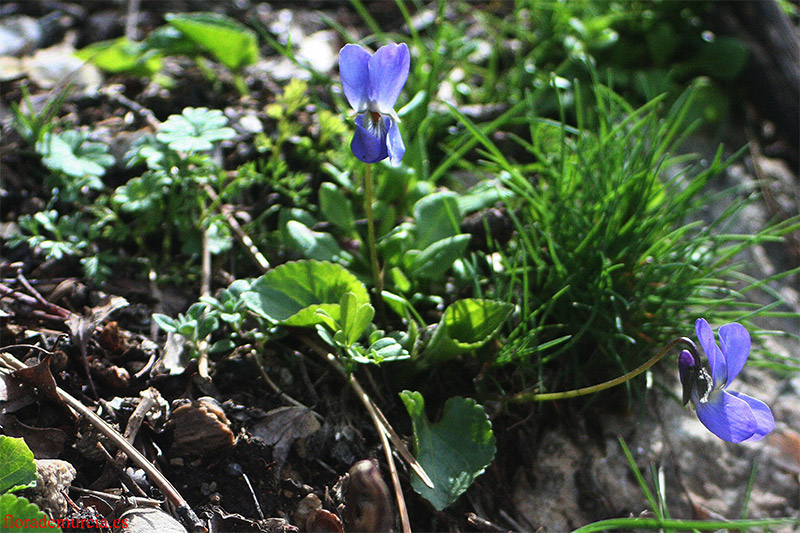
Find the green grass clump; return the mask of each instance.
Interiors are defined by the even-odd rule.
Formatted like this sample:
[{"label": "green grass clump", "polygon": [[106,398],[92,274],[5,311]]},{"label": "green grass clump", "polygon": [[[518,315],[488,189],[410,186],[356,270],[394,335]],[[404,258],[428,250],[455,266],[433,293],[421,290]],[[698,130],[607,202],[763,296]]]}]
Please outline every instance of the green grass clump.
[{"label": "green grass clump", "polygon": [[758,235],[720,235],[743,204],[734,204],[710,226],[696,220],[699,211],[710,202],[720,201],[706,193],[707,182],[726,167],[722,147],[708,163],[690,155],[675,155],[693,128],[690,122],[695,87],[689,90],[667,109],[659,97],[636,109],[610,90],[596,83],[591,103],[575,102],[575,127],[537,117],[537,94],[531,94],[509,136],[516,146],[500,148],[489,136],[497,137],[497,129],[477,127],[456,110],[452,111],[484,148],[482,171],[502,177],[503,183],[517,194],[505,202],[519,236],[498,252],[504,268],[495,277],[497,297],[520,304],[519,322],[510,332],[496,359],[500,363],[533,362],[537,381],[549,369],[541,390],[556,390],[592,384],[636,367],[671,337],[691,334],[691,325],[699,315],[717,323],[735,318],[746,321],[751,309],[736,290],[748,289],[732,257],[752,244],[776,239],[799,225],[797,218],[768,228]]}]

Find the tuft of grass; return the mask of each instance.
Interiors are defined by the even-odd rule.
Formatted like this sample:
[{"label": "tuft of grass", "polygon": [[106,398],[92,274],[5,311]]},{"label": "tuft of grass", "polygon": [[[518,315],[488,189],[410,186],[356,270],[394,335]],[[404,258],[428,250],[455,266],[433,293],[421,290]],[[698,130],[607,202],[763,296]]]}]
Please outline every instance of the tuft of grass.
[{"label": "tuft of grass", "polygon": [[[718,323],[736,319],[748,326],[754,316],[780,315],[779,300],[767,307],[744,300],[748,291],[768,288],[769,282],[793,272],[782,273],[763,281],[748,280],[734,260],[745,248],[780,239],[800,226],[800,216],[772,225],[751,236],[725,231],[745,202],[735,202],[713,223],[706,225],[696,219],[706,204],[721,201],[705,193],[707,183],[736,158],[724,159],[722,146],[710,162],[691,155],[675,155],[694,128],[690,115],[698,86],[691,87],[668,108],[661,96],[635,109],[607,87],[595,82],[591,102],[575,101],[571,110],[576,118],[574,127],[537,116],[537,93],[531,93],[503,132],[496,122],[481,128],[452,106],[451,111],[471,139],[482,146],[479,171],[497,177],[516,194],[505,202],[518,236],[497,252],[504,268],[495,278],[494,297],[519,304],[518,324],[509,333],[496,359],[500,363],[531,363],[537,380],[546,372],[550,379],[540,384],[542,392],[598,383],[598,376],[619,375],[639,365],[669,338],[688,334],[697,315]],[[501,147],[496,139],[512,139]]]}]

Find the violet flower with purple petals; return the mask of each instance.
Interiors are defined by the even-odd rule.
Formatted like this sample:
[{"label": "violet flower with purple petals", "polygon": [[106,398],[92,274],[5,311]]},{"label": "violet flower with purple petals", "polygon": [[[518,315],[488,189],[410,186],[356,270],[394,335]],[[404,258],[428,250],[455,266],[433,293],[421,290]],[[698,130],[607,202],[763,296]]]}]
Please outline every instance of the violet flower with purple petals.
[{"label": "violet flower with purple petals", "polygon": [[393,166],[398,166],[405,152],[405,147],[398,126],[399,119],[393,108],[408,77],[410,62],[410,57],[407,45],[403,43],[382,46],[373,54],[359,45],[347,44],[341,50],[339,56],[340,76],[346,98],[358,115],[355,120],[356,131],[351,144],[351,150],[358,159],[366,163],[374,163],[388,158]]},{"label": "violet flower with purple petals", "polygon": [[742,369],[749,355],[751,343],[749,334],[743,326],[735,322],[721,326],[719,332],[721,349],[716,343],[713,331],[703,318],[696,320],[696,333],[708,361],[711,375],[688,350],[681,351],[678,362],[680,377],[683,388],[683,401],[685,405],[691,399],[700,420],[706,428],[723,440],[735,443],[760,440],[774,429],[774,419],[770,409],[765,403],[744,394],[726,389]]}]

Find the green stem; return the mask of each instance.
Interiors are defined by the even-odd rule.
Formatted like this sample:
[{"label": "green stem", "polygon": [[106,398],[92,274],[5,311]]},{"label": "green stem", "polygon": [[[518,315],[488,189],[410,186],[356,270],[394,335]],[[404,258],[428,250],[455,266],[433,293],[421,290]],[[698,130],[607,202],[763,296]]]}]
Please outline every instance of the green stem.
[{"label": "green stem", "polygon": [[521,403],[525,402],[558,400],[572,398],[595,393],[621,384],[637,376],[650,368],[668,353],[675,346],[679,343],[685,343],[698,361],[699,359],[697,349],[693,341],[685,337],[681,337],[672,341],[653,357],[637,368],[619,377],[603,383],[587,387],[567,391],[547,393],[522,392],[506,398],[505,401],[515,403]]},{"label": "green stem", "polygon": [[382,296],[383,284],[382,275],[378,263],[376,245],[376,240],[373,209],[372,210],[373,198],[373,181],[371,165],[366,163],[365,174],[365,188],[364,207],[367,219],[368,239],[368,245],[373,278],[375,283],[376,299],[376,304],[378,309],[379,317],[383,316]]}]

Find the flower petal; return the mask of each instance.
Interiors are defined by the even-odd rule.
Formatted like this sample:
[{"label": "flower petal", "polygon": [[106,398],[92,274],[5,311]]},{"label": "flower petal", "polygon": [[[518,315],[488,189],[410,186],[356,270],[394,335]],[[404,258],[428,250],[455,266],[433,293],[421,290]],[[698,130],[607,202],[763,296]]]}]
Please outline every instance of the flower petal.
[{"label": "flower petal", "polygon": [[744,366],[748,358],[751,346],[750,336],[747,330],[739,323],[730,323],[720,327],[719,334],[721,346],[721,350],[726,360],[727,372],[727,383],[732,382]]},{"label": "flower petal", "polygon": [[397,166],[400,164],[405,152],[405,147],[397,122],[392,119],[387,135],[387,146],[391,166]]},{"label": "flower petal", "polygon": [[697,336],[708,361],[715,387],[720,387],[727,382],[727,368],[725,358],[717,344],[712,330],[708,323],[705,319],[701,318],[696,321],[695,327]]},{"label": "flower petal", "polygon": [[410,55],[406,43],[385,45],[376,51],[369,60],[369,78],[370,82],[369,93],[369,101],[377,103],[377,111],[383,114],[390,114],[408,77],[410,62]]},{"label": "flower petal", "polygon": [[694,358],[690,352],[684,349],[679,356],[678,361],[680,381],[682,386],[682,404],[686,405],[690,399],[692,390],[694,389],[694,383],[697,372],[697,366]]},{"label": "flower petal", "polygon": [[345,95],[352,108],[359,112],[366,110],[369,99],[369,84],[370,80],[369,69],[369,62],[372,54],[362,47],[354,44],[347,44],[340,50],[339,57],[340,76]]},{"label": "flower petal", "polygon": [[758,423],[749,403],[725,390],[715,390],[707,402],[701,404],[695,391],[692,398],[699,419],[708,430],[723,440],[736,443],[747,440],[754,436],[758,428]]},{"label": "flower petal", "polygon": [[[363,127],[364,114],[355,118],[356,130],[351,143],[351,150],[356,157],[363,162],[368,163],[375,163],[388,157],[387,140],[385,134],[377,136],[373,135],[370,131]],[[383,118],[384,121],[391,120],[387,118]]]},{"label": "flower petal", "polygon": [[773,430],[775,425],[774,418],[769,407],[763,402],[745,394],[734,391],[727,391],[732,395],[746,402],[750,407],[755,417],[757,426],[754,433],[750,438],[746,439],[749,442],[756,441],[761,439]]}]

